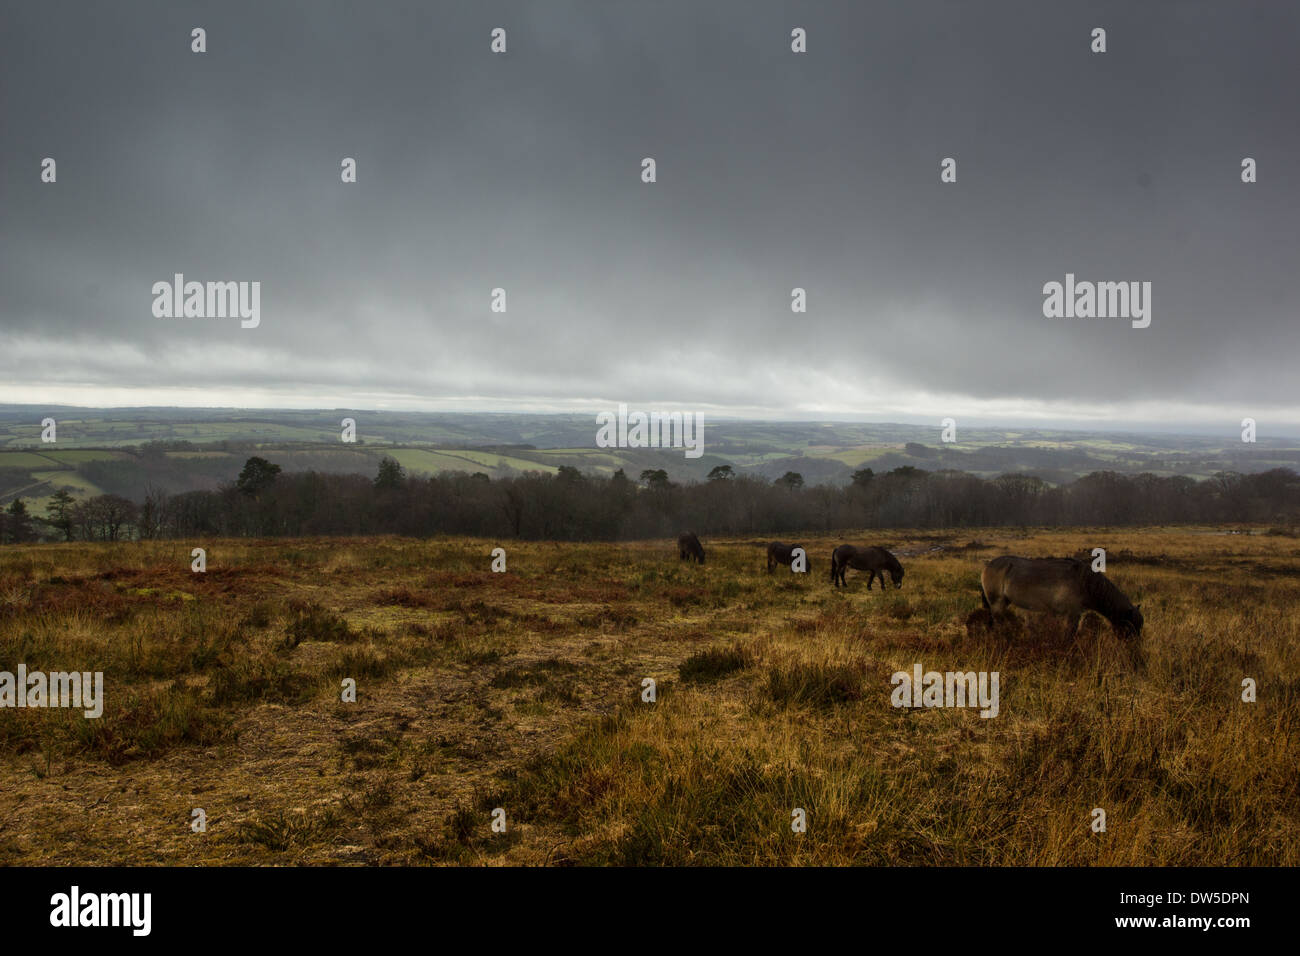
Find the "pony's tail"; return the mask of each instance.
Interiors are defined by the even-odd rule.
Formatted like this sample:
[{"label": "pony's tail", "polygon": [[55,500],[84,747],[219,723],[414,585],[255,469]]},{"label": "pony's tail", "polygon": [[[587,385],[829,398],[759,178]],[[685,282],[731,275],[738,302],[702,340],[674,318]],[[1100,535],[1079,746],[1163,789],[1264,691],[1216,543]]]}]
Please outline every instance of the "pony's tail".
[{"label": "pony's tail", "polygon": [[991,606],[984,589],[982,581],[979,589],[982,602],[984,608],[991,610]]}]

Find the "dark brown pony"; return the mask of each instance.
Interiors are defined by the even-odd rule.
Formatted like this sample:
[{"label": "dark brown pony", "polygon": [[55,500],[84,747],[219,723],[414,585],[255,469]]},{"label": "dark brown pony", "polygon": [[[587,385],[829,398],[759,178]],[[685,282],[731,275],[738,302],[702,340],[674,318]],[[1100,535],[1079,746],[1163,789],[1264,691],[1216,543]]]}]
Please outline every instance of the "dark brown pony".
[{"label": "dark brown pony", "polygon": [[870,590],[876,577],[879,576],[881,590],[885,588],[885,570],[889,573],[895,588],[901,588],[904,571],[899,561],[889,551],[879,547],[859,547],[851,545],[840,545],[832,552],[830,577],[831,583],[836,586],[846,586],[845,574],[848,568],[869,571],[867,590]]},{"label": "dark brown pony", "polygon": [[1026,610],[1066,616],[1069,625],[1068,636],[1073,640],[1084,612],[1092,611],[1106,618],[1120,637],[1139,638],[1144,621],[1138,605],[1134,605],[1104,574],[1093,571],[1087,563],[1074,558],[1027,558],[1001,555],[987,564],[981,575],[981,596],[985,607],[995,616],[1009,616],[1012,605]]},{"label": "dark brown pony", "polygon": [[[767,550],[767,573],[772,573],[775,567],[779,565],[791,566],[794,559],[793,551],[803,546],[796,544],[787,544],[777,541],[768,543]],[[811,562],[807,555],[807,550],[803,548],[805,556],[805,567],[810,570]]]},{"label": "dark brown pony", "polygon": [[695,560],[702,565],[706,562],[704,550],[696,534],[692,531],[680,533],[678,540],[679,560]]}]

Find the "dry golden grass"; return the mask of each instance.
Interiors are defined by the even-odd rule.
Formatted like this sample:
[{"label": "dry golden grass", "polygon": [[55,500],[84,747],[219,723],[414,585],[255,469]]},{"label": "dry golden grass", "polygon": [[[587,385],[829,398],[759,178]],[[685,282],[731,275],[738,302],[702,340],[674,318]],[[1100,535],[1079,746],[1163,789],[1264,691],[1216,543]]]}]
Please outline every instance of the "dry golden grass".
[{"label": "dry golden grass", "polygon": [[[942,535],[853,533],[804,539],[814,560],[809,575],[767,574],[757,540],[709,540],[705,567],[679,563],[672,543],[568,544],[378,538],[11,547],[0,550],[0,669],[104,670],[107,703],[99,721],[63,710],[0,710],[0,864],[278,864],[385,863],[594,864],[1294,864],[1300,863],[1298,542],[1290,537],[1187,530],[989,531]],[[1050,622],[1028,619],[1022,633],[967,634],[982,562],[998,554],[1074,554],[1107,547],[1109,576],[1144,608],[1143,666],[1091,615],[1072,646]],[[890,675],[920,662],[926,670],[999,671],[1000,716],[983,720],[972,710],[892,708]],[[840,593],[827,583],[829,550],[842,540],[881,544],[898,552],[908,572],[902,590],[869,591],[856,571]],[[208,573],[189,572],[191,546],[208,547]],[[503,543],[510,572],[491,574],[489,552]],[[343,677],[357,679],[358,703],[338,701]],[[207,833],[190,832],[192,809],[207,812]],[[1241,702],[1244,677],[1258,682],[1258,702]],[[807,811],[808,832],[791,832],[792,809]],[[491,810],[505,809],[507,832],[491,832]],[[644,677],[658,683],[656,703],[640,700]],[[1106,833],[1090,830],[1095,807],[1107,811]]]}]

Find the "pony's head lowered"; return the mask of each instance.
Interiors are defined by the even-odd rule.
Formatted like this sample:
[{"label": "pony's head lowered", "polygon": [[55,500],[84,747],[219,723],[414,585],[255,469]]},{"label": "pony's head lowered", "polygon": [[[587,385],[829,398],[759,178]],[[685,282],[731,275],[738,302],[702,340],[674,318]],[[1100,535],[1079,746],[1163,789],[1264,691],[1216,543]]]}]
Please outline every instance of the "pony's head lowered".
[{"label": "pony's head lowered", "polygon": [[1136,638],[1140,637],[1144,621],[1139,605],[1134,605],[1128,609],[1117,611],[1111,619],[1112,625],[1121,636],[1131,638]]}]

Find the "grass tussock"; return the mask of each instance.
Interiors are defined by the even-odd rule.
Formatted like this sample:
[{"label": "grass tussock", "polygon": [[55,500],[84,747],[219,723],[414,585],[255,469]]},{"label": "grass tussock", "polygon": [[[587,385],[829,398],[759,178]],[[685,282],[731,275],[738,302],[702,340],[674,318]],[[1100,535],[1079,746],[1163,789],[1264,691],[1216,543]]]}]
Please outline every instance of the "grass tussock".
[{"label": "grass tussock", "polygon": [[765,691],[767,697],[778,705],[828,707],[862,699],[867,666],[864,662],[841,663],[793,661],[768,668]]},{"label": "grass tussock", "polygon": [[717,647],[707,648],[693,654],[681,663],[678,668],[679,677],[686,683],[705,683],[719,680],[747,667],[752,663],[752,654],[744,647],[737,643],[726,647]]}]

